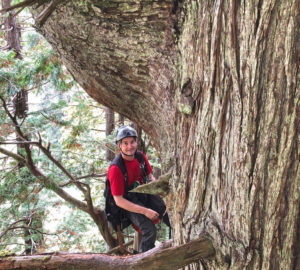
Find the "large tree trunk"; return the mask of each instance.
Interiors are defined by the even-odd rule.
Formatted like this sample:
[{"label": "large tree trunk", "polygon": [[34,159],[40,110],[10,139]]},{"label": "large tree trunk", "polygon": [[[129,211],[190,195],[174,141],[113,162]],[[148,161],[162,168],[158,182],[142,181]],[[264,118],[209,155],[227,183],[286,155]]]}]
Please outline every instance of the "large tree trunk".
[{"label": "large tree trunk", "polygon": [[[86,1],[72,0],[59,5],[40,30],[60,54],[73,76],[94,99],[133,120],[149,134],[160,153],[163,163],[163,173],[173,168],[173,176],[169,184],[173,195],[172,212],[173,234],[176,245],[187,243],[204,232],[211,238],[217,250],[215,261],[205,263],[207,269],[299,269],[300,232],[298,139],[299,131],[299,1],[293,0],[285,1],[267,0],[251,1],[221,0],[211,1],[190,0],[182,1],[154,1],[138,0],[129,2],[116,0],[106,1]],[[32,12],[37,15],[44,7],[40,7]]]},{"label": "large tree trunk", "polygon": [[[110,136],[113,131],[115,126],[115,117],[114,112],[113,110],[109,108],[105,108],[105,112],[106,126],[105,132],[106,136]],[[106,160],[109,162],[113,160],[115,156],[115,152],[112,150],[110,146],[108,146],[106,150]]]},{"label": "large tree trunk", "polygon": [[[15,16],[15,11],[10,11],[4,21],[4,25],[6,34],[6,38],[7,42],[6,49],[11,50],[11,49],[15,51],[16,55],[15,57],[19,59],[22,59],[21,50],[21,45],[20,38],[21,34],[20,27]],[[11,5],[11,0],[1,0],[3,10],[5,8],[9,8]]]}]

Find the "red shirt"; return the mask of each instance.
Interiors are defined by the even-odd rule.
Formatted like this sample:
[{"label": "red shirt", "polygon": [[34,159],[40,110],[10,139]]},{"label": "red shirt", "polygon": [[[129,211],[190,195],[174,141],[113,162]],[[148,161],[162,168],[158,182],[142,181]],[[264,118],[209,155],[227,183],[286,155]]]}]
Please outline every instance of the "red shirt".
[{"label": "red shirt", "polygon": [[[117,196],[124,195],[124,177],[120,169],[117,165],[111,165],[108,171],[108,178],[110,182],[112,195]],[[128,179],[128,187],[130,187],[137,179],[141,184],[143,179],[143,174],[141,169],[140,168],[140,164],[136,158],[135,157],[132,161],[124,160],[127,171]],[[148,167],[147,174],[149,175],[152,171],[152,169],[145,155],[142,153],[144,157],[145,161],[145,165]]]}]

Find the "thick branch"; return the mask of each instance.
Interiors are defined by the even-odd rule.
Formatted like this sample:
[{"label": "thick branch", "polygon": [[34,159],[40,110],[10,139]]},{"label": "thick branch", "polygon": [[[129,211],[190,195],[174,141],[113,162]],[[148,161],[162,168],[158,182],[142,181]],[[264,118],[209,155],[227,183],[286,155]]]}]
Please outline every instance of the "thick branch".
[{"label": "thick branch", "polygon": [[0,153],[1,153],[14,159],[19,162],[23,164],[26,164],[26,159],[20,155],[7,150],[7,149],[0,147]]},{"label": "thick branch", "polygon": [[14,5],[7,8],[1,9],[0,12],[7,12],[18,8],[22,8],[30,6],[38,2],[40,0],[26,0],[24,1]]},{"label": "thick branch", "polygon": [[33,175],[44,182],[45,185],[49,187],[58,195],[65,200],[74,205],[78,207],[82,210],[86,212],[87,212],[87,205],[84,203],[74,198],[67,193],[61,188],[53,181],[44,175],[38,168],[33,165],[29,166],[26,160],[21,156],[17,154],[11,152],[1,147],[0,148],[0,153],[2,153],[13,158],[18,161],[26,165]]},{"label": "thick branch", "polygon": [[[41,26],[42,26],[53,12],[58,4],[66,0],[51,0],[50,4],[40,13],[36,20],[38,25]],[[21,11],[26,7],[28,7],[33,6],[33,5],[38,3],[40,5],[44,4],[44,2],[48,2],[48,0],[26,0],[22,2],[6,8],[1,9],[0,12],[8,12],[12,10],[20,8],[17,14]]]},{"label": "thick branch", "polygon": [[136,270],[141,269],[145,270],[164,269],[177,269],[201,259],[207,259],[213,257],[215,252],[210,240],[201,238],[180,246],[167,248],[165,247],[170,245],[170,242],[164,243],[158,247],[141,254],[130,256],[120,257],[122,256],[110,256],[102,254],[61,254],[57,253],[49,255],[17,256],[11,256],[0,259],[0,269],[41,269],[71,269],[75,270],[88,269],[92,270],[101,269],[111,270],[114,269],[120,270],[127,269]]},{"label": "thick branch", "polygon": [[58,4],[64,1],[65,0],[52,0],[50,4],[40,13],[36,20],[38,25],[41,27],[46,21],[53,12]]}]

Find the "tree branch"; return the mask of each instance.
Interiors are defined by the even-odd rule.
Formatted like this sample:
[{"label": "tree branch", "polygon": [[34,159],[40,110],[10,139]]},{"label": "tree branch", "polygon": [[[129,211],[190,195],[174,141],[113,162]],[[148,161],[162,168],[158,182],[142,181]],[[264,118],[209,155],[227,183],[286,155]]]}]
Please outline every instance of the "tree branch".
[{"label": "tree branch", "polygon": [[91,205],[91,199],[90,195],[89,188],[85,189],[81,186],[69,172],[63,167],[61,163],[56,160],[52,155],[50,151],[42,145],[42,140],[40,136],[38,142],[32,142],[28,144],[29,140],[23,133],[17,121],[15,116],[12,116],[7,107],[6,102],[2,96],[0,96],[4,108],[7,114],[11,120],[21,141],[28,142],[24,144],[24,145],[27,156],[27,160],[24,157],[22,161],[19,156],[10,152],[10,153],[4,150],[6,149],[0,148],[1,153],[8,153],[12,157],[24,163],[24,159],[27,167],[28,167],[32,174],[41,179],[46,184],[51,186],[54,191],[60,196],[69,202],[71,202],[84,211],[89,213],[93,213],[93,211],[87,211],[87,205],[69,195],[62,189],[53,181],[47,177],[36,167],[32,158],[32,154],[29,146],[30,144],[38,146],[42,151],[71,181],[74,181],[75,185],[82,191],[89,205]]},{"label": "tree branch", "polygon": [[0,151],[1,153],[14,159],[23,164],[26,164],[26,159],[20,155],[14,153],[5,149],[5,148],[0,147]]},{"label": "tree branch", "polygon": [[[116,252],[120,250],[121,246],[120,248],[120,245],[116,247],[109,250],[106,254],[111,254]],[[134,240],[130,240],[132,241],[128,241],[127,243],[123,244],[123,247],[126,247],[132,244],[133,244]]]},{"label": "tree branch", "polygon": [[[86,184],[78,181],[62,166],[60,162],[59,162],[54,158],[49,150],[42,145],[41,140],[40,142],[32,141],[27,141],[21,140],[23,141],[4,141],[0,142],[0,144],[29,144],[38,146],[49,159],[65,174],[72,180],[67,183],[58,186],[62,187],[66,186],[72,183],[73,183],[83,192],[86,197],[87,201],[89,198],[89,186]],[[1,152],[16,159],[18,159],[15,157],[20,156],[8,151],[4,152],[6,150],[3,148],[1,148],[0,151]],[[82,179],[90,177],[94,177],[98,176],[98,177],[106,175],[106,174],[101,175],[91,174],[92,175],[84,176],[77,179]],[[24,157],[22,163],[26,164],[26,159],[25,161]],[[86,186],[86,189],[83,189],[82,186]]]},{"label": "tree branch", "polygon": [[81,182],[76,180],[77,181],[69,181],[65,183],[58,185],[61,187],[65,187],[69,185],[76,183],[74,182],[81,184],[81,185],[85,184]]},{"label": "tree branch", "polygon": [[42,144],[41,138],[40,141],[38,143],[34,143],[48,158],[50,160],[68,177],[81,191],[85,194],[87,190],[84,189],[80,184],[68,171],[62,164],[53,157],[49,149],[45,148]]},{"label": "tree branch", "polygon": [[51,2],[38,16],[36,20],[38,25],[41,27],[46,21],[53,12],[58,4],[66,0],[51,0]]},{"label": "tree branch", "polygon": [[[7,229],[6,228],[4,232],[6,233],[6,229],[8,232],[8,230],[23,229],[31,230],[39,233],[43,235],[47,235],[56,236],[58,235],[54,233],[50,233],[44,232],[42,231],[37,229],[30,226],[16,226],[12,227]],[[0,238],[3,236],[1,233]]]},{"label": "tree branch", "polygon": [[[41,27],[46,21],[53,12],[58,4],[59,4],[66,0],[51,0],[50,4],[39,14],[36,20],[37,24]],[[6,8],[1,9],[0,12],[5,13],[3,12],[8,12],[15,9],[20,8],[14,16],[15,16],[21,12],[24,8],[31,6],[37,3],[39,4],[39,6],[44,4],[45,2],[49,2],[49,0],[26,0],[22,2]]]},{"label": "tree branch", "polygon": [[158,180],[151,182],[147,184],[141,185],[134,189],[129,192],[134,192],[151,194],[160,195],[164,197],[168,194],[169,190],[169,180],[171,179],[172,173],[172,169],[167,173],[165,174],[160,176]]},{"label": "tree branch", "polygon": [[11,48],[9,47],[11,46],[7,45],[3,47],[0,47],[0,50],[7,50]]},{"label": "tree branch", "polygon": [[36,255],[30,256],[9,256],[0,259],[0,269],[4,269],[8,270],[13,269],[28,269],[29,266],[32,269],[67,269],[80,270],[84,269],[97,270],[95,269],[118,270],[141,270],[139,269],[148,270],[159,269],[163,270],[174,269],[178,269],[201,259],[209,259],[213,257],[215,253],[214,247],[209,239],[201,238],[177,247],[169,247],[171,243],[170,241],[163,243],[158,247],[150,250],[144,253],[132,256],[110,256],[102,254],[60,254],[60,253]]},{"label": "tree branch", "polygon": [[7,12],[18,8],[22,8],[30,6],[36,3],[37,2],[41,1],[39,0],[25,0],[25,1],[18,3],[14,5],[0,10],[1,13]]},{"label": "tree branch", "polygon": [[0,148],[0,152],[4,154],[13,158],[19,162],[26,165],[33,175],[39,179],[44,182],[45,185],[49,187],[58,195],[65,200],[81,209],[82,210],[89,213],[89,211],[87,211],[87,205],[71,196],[61,188],[53,181],[49,178],[44,175],[35,165],[29,166],[26,160],[26,159],[19,155],[11,152],[1,147]]},{"label": "tree branch", "polygon": [[39,142],[39,143],[36,144],[49,159],[66,175],[77,187],[83,194],[87,203],[90,215],[94,215],[94,208],[91,196],[90,187],[88,184],[82,183],[76,180],[61,163],[54,158],[49,150],[42,145],[41,138]]},{"label": "tree branch", "polygon": [[0,233],[0,239],[10,230],[12,230],[16,228],[15,225],[21,222],[24,222],[29,220],[36,212],[37,211],[33,211],[29,216],[18,220],[10,224],[4,231]]},{"label": "tree branch", "polygon": [[13,144],[17,145],[18,144],[37,144],[37,142],[33,141],[0,141],[0,144],[6,145]]},{"label": "tree branch", "polygon": [[[85,184],[77,180],[83,179],[97,177],[103,177],[107,175],[107,173],[99,174],[93,174],[95,173],[79,177],[76,178],[76,182],[80,183],[81,184]],[[61,187],[64,187],[74,183],[73,181],[70,181],[63,184],[58,185]]]},{"label": "tree branch", "polygon": [[84,176],[82,176],[75,179],[78,180],[87,178],[91,178],[96,177],[96,178],[99,177],[104,177],[108,174],[107,173],[99,174],[92,173],[92,174]]}]

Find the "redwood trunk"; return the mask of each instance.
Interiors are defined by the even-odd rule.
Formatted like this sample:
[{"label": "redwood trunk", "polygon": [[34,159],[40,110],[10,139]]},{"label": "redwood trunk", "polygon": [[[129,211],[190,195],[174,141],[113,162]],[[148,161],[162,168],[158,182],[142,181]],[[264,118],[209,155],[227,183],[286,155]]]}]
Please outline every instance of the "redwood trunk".
[{"label": "redwood trunk", "polygon": [[[105,108],[105,112],[106,126],[106,131],[105,129],[106,136],[110,136],[113,131],[115,126],[115,117],[114,112],[113,110],[109,108]],[[106,150],[106,160],[109,162],[113,160],[115,156],[115,154],[113,150],[112,150],[110,146],[108,146]]]},{"label": "redwood trunk", "polygon": [[[197,0],[175,1],[85,1],[73,0],[59,5],[40,31],[58,51],[73,76],[93,98],[134,121],[150,135],[163,160],[163,174],[173,167],[173,176],[171,180],[173,234],[176,245],[186,243],[204,233],[210,236],[218,252],[214,261],[203,263],[206,269],[299,269],[300,217],[298,144],[299,128],[299,1],[294,0],[284,1],[273,0],[245,1],[228,0],[204,1]],[[36,15],[42,8],[33,11]]]},{"label": "redwood trunk", "polygon": [[[15,11],[11,11],[5,19],[4,24],[6,35],[7,44],[6,49],[11,50],[11,49],[15,51],[16,55],[15,57],[19,59],[22,59],[21,50],[20,35],[21,37],[20,27],[15,16]],[[2,8],[9,8],[11,5],[11,0],[2,0]]]}]

